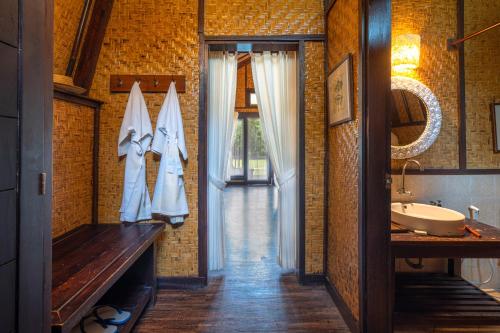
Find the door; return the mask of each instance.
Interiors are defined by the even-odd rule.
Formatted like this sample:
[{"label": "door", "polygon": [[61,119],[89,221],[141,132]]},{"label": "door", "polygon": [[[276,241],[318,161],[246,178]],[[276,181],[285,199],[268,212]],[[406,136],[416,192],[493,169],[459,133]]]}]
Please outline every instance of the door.
[{"label": "door", "polygon": [[50,332],[51,244],[50,225],[51,221],[50,186],[42,188],[42,180],[50,184],[51,133],[52,109],[52,0],[36,1],[2,0],[0,4],[0,174],[0,209],[3,215],[0,224],[0,331],[9,333],[14,332]]},{"label": "door", "polygon": [[273,175],[271,165],[265,144],[261,121],[257,112],[247,112],[243,113],[239,113],[239,117],[236,125],[235,134],[229,165],[228,179],[230,184],[258,184],[271,185],[273,181]]},{"label": "door", "polygon": [[17,22],[18,18],[18,0],[9,0],[0,2],[0,141],[0,202],[0,209],[3,215],[0,221],[0,312],[0,327],[3,332],[15,332],[16,322],[16,309],[14,305],[16,300],[17,260],[17,191],[18,180],[17,176],[18,154],[18,128],[19,124],[18,109],[18,36]]}]

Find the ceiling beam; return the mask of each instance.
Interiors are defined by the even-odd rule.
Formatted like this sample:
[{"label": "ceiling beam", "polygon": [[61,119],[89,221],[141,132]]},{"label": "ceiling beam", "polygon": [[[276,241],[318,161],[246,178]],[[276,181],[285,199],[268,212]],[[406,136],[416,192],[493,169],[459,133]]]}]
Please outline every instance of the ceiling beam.
[{"label": "ceiling beam", "polygon": [[88,92],[91,86],[97,65],[108,22],[111,15],[114,0],[95,0],[95,2],[89,23],[78,62],[73,79],[75,85],[85,88]]}]

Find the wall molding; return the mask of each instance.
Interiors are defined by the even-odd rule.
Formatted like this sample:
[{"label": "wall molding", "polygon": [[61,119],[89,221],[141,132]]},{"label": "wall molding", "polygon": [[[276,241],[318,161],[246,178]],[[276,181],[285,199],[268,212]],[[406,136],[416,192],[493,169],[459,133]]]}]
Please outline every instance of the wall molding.
[{"label": "wall molding", "polygon": [[302,284],[307,285],[324,284],[326,280],[325,279],[325,275],[321,273],[312,273],[310,274],[305,274],[303,280],[302,279]]},{"label": "wall molding", "polygon": [[328,277],[324,278],[325,286],[333,301],[337,307],[342,317],[352,333],[360,332],[358,319],[357,321],[354,316],[334,285],[329,281]]},{"label": "wall molding", "polygon": [[157,280],[158,289],[168,290],[169,289],[187,289],[202,288],[206,286],[206,280],[204,277],[188,276],[177,276],[173,277],[158,277]]},{"label": "wall molding", "polygon": [[291,34],[287,35],[226,35],[204,35],[204,41],[216,41],[221,42],[225,41],[238,42],[240,41],[245,42],[257,42],[261,41],[280,42],[298,42],[302,41],[307,42],[324,42],[326,38],[326,34]]}]

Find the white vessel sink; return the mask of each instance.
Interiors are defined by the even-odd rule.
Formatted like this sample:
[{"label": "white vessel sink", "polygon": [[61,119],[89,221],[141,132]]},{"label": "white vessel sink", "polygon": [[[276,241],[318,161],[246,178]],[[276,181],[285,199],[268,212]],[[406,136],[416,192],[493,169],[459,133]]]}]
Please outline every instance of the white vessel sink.
[{"label": "white vessel sink", "polygon": [[413,231],[423,231],[430,235],[443,236],[463,236],[465,232],[465,216],[458,212],[444,208],[430,205],[414,203],[398,203],[391,203],[391,217],[392,221]]}]

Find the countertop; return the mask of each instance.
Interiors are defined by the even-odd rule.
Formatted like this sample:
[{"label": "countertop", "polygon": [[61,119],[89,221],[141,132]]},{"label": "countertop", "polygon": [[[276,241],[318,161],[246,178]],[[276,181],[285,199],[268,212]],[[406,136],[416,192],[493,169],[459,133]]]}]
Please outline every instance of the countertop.
[{"label": "countertop", "polygon": [[423,257],[424,258],[500,258],[500,229],[477,221],[473,221],[466,219],[465,223],[470,226],[481,234],[481,238],[475,237],[468,232],[462,237],[443,237],[424,235],[419,235],[412,232],[405,232],[396,225],[391,224],[391,242],[392,252],[394,257],[411,258]]}]

